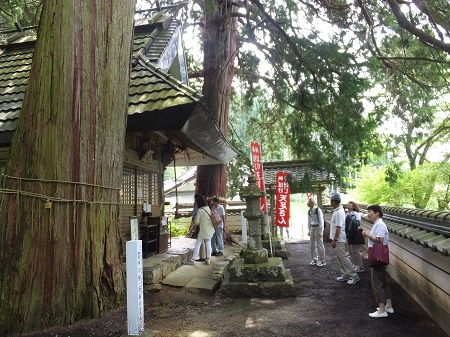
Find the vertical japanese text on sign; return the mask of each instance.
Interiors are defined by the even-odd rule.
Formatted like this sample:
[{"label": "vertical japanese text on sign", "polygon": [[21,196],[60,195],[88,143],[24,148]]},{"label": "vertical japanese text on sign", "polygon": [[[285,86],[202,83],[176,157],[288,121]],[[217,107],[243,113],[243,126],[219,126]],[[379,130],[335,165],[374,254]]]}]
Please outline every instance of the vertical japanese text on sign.
[{"label": "vertical japanese text on sign", "polygon": [[285,227],[289,227],[290,211],[290,189],[289,185],[286,180],[287,172],[278,172],[276,175],[276,217],[275,222],[276,226]]},{"label": "vertical japanese text on sign", "polygon": [[[251,142],[251,156],[254,170],[255,174],[256,185],[260,188],[262,192],[265,192],[265,187],[263,173],[263,169],[261,159],[261,151],[259,143],[255,142]],[[263,212],[267,212],[266,198],[265,197],[261,197],[260,201],[260,205],[261,209]]]}]

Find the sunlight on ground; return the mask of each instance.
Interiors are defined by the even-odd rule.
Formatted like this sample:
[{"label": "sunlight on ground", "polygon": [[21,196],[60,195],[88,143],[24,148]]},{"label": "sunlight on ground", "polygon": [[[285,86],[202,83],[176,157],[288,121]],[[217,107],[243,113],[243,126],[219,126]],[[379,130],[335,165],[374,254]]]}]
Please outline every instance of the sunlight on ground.
[{"label": "sunlight on ground", "polygon": [[259,329],[264,327],[264,324],[263,324],[265,320],[262,318],[258,318],[248,317],[246,320],[245,324],[245,328],[257,328]]},{"label": "sunlight on ground", "polygon": [[251,305],[260,304],[267,305],[271,304],[275,304],[278,302],[275,300],[260,298],[252,298],[250,299]]},{"label": "sunlight on ground", "polygon": [[188,337],[211,337],[215,335],[216,334],[212,332],[200,331],[196,331],[189,333]]}]

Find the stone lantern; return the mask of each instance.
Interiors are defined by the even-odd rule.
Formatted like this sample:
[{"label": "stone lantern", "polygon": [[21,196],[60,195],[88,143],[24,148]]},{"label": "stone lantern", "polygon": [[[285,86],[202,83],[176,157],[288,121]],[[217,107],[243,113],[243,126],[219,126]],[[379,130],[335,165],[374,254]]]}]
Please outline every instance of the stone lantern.
[{"label": "stone lantern", "polygon": [[277,257],[268,258],[268,250],[262,247],[261,236],[261,220],[263,216],[260,206],[260,199],[264,194],[256,184],[255,176],[249,176],[248,180],[249,185],[242,188],[239,195],[246,201],[246,210],[243,215],[248,220],[249,226],[249,240],[247,246],[243,251],[243,258],[235,259],[228,268],[227,275],[223,281],[221,287],[221,293],[224,296],[239,297],[260,297],[264,298],[285,297],[291,297],[295,296],[295,288],[289,270],[285,269],[281,258]]},{"label": "stone lantern", "polygon": [[248,179],[248,186],[243,187],[239,193],[240,197],[246,201],[246,211],[242,214],[248,221],[249,225],[248,236],[249,234],[248,247],[244,251],[244,263],[251,264],[266,263],[268,260],[268,250],[262,247],[261,238],[261,220],[263,216],[260,206],[260,198],[264,196],[264,194],[256,184],[256,179],[252,174]]}]

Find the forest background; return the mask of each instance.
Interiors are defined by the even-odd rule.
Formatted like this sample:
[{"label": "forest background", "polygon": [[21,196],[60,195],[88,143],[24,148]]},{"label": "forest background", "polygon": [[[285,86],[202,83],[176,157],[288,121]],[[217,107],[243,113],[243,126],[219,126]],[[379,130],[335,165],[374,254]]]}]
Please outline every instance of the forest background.
[{"label": "forest background", "polygon": [[[449,120],[449,21],[450,5],[448,1],[417,1],[387,1],[370,3],[361,1],[276,1],[269,5],[255,1],[243,1],[232,14],[240,23],[235,29],[239,37],[234,59],[235,66],[228,120],[229,140],[244,156],[228,164],[227,197],[235,197],[242,184],[242,177],[251,172],[249,144],[254,140],[261,144],[264,161],[310,159],[315,168],[331,173],[340,185],[360,202],[445,210],[450,209]],[[191,86],[202,91],[204,40],[202,15],[203,7],[214,2],[187,2],[179,12],[179,19],[183,23],[185,47]],[[10,29],[18,19],[23,26],[37,25],[42,2],[0,0],[0,31]],[[136,8],[140,17],[148,15],[146,9],[172,5],[178,1],[138,0]],[[173,169],[167,169],[166,178],[173,178]]]},{"label": "forest background", "polygon": [[[310,159],[314,167],[334,175],[337,183],[356,200],[366,203],[378,203],[395,206],[448,210],[450,206],[450,173],[448,144],[449,116],[449,21],[450,5],[448,1],[388,1],[371,3],[346,1],[276,1],[271,5],[266,5],[260,18],[251,14],[255,7],[264,8],[258,1],[243,2],[236,14],[241,24],[238,29],[239,41],[235,62],[236,66],[229,116],[229,140],[244,155],[228,165],[228,197],[234,197],[242,184],[242,177],[251,172],[249,145],[251,141],[260,142],[264,161]],[[179,15],[184,24],[186,47],[191,84],[202,90],[202,34],[200,18],[201,6],[193,1]],[[140,1],[140,8],[152,8],[156,1]],[[297,191],[307,192],[308,184],[302,184]],[[272,22],[272,31],[265,31],[268,22]],[[172,177],[169,169],[166,177]]]}]

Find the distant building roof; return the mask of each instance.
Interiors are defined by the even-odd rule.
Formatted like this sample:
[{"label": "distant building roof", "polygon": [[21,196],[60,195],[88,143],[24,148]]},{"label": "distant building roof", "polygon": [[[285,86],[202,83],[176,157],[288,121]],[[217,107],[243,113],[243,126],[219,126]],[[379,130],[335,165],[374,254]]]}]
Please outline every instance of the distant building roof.
[{"label": "distant building roof", "polygon": [[[164,194],[167,196],[172,197],[172,194],[177,190],[178,194],[180,192],[180,188],[184,187],[187,184],[191,182],[196,180],[197,174],[197,168],[193,167],[183,174],[179,176],[178,176],[176,180],[166,181],[164,183]],[[193,194],[190,196],[191,202],[194,194],[192,193],[195,191],[195,187],[192,189],[188,191]]]}]

